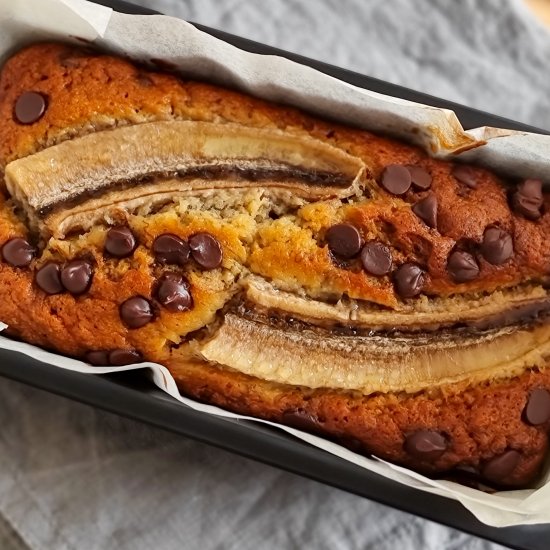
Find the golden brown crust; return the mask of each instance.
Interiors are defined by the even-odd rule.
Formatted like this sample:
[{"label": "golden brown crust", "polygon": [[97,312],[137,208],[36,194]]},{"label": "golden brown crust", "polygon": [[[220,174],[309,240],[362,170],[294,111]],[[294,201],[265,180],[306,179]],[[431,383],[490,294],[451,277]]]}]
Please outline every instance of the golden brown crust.
[{"label": "golden brown crust", "polygon": [[[240,124],[256,128],[276,129],[321,140],[360,158],[368,168],[362,182],[366,193],[347,203],[336,200],[298,203],[289,215],[272,220],[263,209],[265,196],[243,195],[241,209],[229,215],[182,208],[147,214],[128,214],[122,217],[140,241],[131,259],[117,260],[104,255],[105,227],[97,227],[85,234],[49,240],[28,268],[15,268],[0,261],[0,319],[26,341],[79,357],[89,350],[136,349],[147,359],[168,365],[187,394],[244,413],[282,422],[291,410],[315,418],[320,431],[343,441],[358,440],[363,451],[434,474],[462,465],[482,468],[484,462],[510,448],[521,452],[521,462],[501,483],[511,485],[525,484],[537,473],[546,449],[548,423],[534,428],[521,419],[531,388],[550,387],[550,372],[527,372],[517,378],[463,388],[456,386],[408,397],[392,394],[365,396],[328,389],[315,390],[274,384],[219,367],[174,359],[172,350],[186,335],[216,321],[217,314],[239,290],[238,278],[249,272],[313,298],[352,298],[371,302],[383,311],[402,308],[404,303],[396,291],[391,273],[377,278],[365,272],[357,259],[342,267],[328,252],[325,236],[329,227],[344,221],[357,227],[364,241],[379,240],[391,247],[395,267],[410,261],[428,271],[423,293],[429,297],[486,293],[524,283],[546,281],[550,268],[550,197],[545,195],[541,219],[530,221],[510,210],[509,183],[481,168],[472,168],[477,180],[476,188],[469,188],[452,176],[453,163],[433,159],[416,147],[359,130],[319,120],[291,108],[275,105],[229,90],[145,70],[125,60],[57,44],[37,44],[18,53],[5,64],[0,75],[0,170],[4,170],[8,163],[77,136],[129,124],[178,119]],[[205,273],[194,268],[186,271],[195,308],[177,314],[156,307],[154,322],[137,329],[128,329],[120,320],[119,305],[131,296],[141,295],[151,299],[162,271],[151,250],[154,239],[165,232],[185,239],[198,232],[208,232],[221,242],[224,256],[221,267]],[[447,261],[453,249],[478,250],[488,226],[498,226],[512,236],[514,256],[501,265],[493,265],[475,251],[480,269],[479,277],[459,284],[448,274]],[[437,199],[437,228],[430,228],[410,208],[429,193],[412,189],[401,197],[392,196],[379,185],[384,168],[391,164],[416,165],[432,174],[431,192]],[[84,257],[94,265],[94,280],[88,292],[76,297],[66,293],[48,297],[34,282],[35,271],[51,260],[61,262]],[[419,461],[402,450],[405,435],[420,428],[442,431],[453,445],[436,461]],[[13,237],[35,238],[14,211],[14,205],[4,190],[0,197],[0,246]],[[29,126],[18,123],[13,111],[18,97],[31,90],[48,98],[45,115]]]},{"label": "golden brown crust", "polygon": [[[358,223],[365,238],[382,237],[390,239],[396,250],[396,263],[414,261],[427,268],[430,276],[424,291],[430,295],[483,291],[491,291],[500,286],[509,286],[528,279],[545,277],[550,269],[550,244],[545,237],[550,229],[550,197],[546,196],[543,218],[534,223],[511,213],[502,180],[482,169],[476,169],[478,184],[476,189],[466,189],[451,175],[452,163],[430,158],[418,148],[393,140],[316,119],[294,109],[275,105],[232,91],[202,83],[183,82],[172,76],[144,71],[124,60],[55,44],[32,46],[15,55],[5,64],[0,77],[0,166],[57,142],[84,133],[120,125],[174,118],[238,123],[256,127],[281,129],[298,134],[307,134],[335,145],[363,159],[372,177],[378,180],[384,167],[390,164],[414,164],[427,169],[433,176],[432,190],[438,198],[438,230],[429,229],[407,206],[424,197],[426,192],[408,191],[403,200],[393,197],[377,185],[371,192],[385,200],[383,204],[364,203],[335,211],[316,212],[310,226],[321,240],[327,227],[340,220]],[[293,258],[293,247],[284,251],[274,242],[255,255],[255,265],[266,265],[266,276],[281,276],[288,268],[303,282],[315,288],[320,284],[316,279],[319,272],[327,273],[322,283],[330,283],[336,292],[352,292],[359,298],[374,300],[394,307],[398,300],[388,279],[378,280],[362,272],[342,271],[327,260],[326,248],[317,248],[306,264],[299,258]],[[473,281],[457,285],[449,276],[446,266],[449,253],[458,243],[481,243],[485,227],[495,224],[513,235],[515,253],[511,260],[500,266],[492,265],[480,257],[481,275]],[[13,115],[14,104],[22,93],[29,90],[38,91],[48,97],[48,107],[43,117],[31,126],[18,124]],[[306,235],[300,234],[295,237],[302,241]]]},{"label": "golden brown crust", "polygon": [[[384,459],[430,474],[445,472],[468,467],[480,472],[490,459],[511,449],[521,452],[521,460],[512,473],[501,480],[502,485],[519,486],[531,482],[540,471],[548,445],[547,433],[550,422],[536,427],[527,425],[522,417],[530,391],[536,388],[550,386],[550,371],[529,371],[514,379],[469,387],[458,385],[447,386],[431,393],[423,393],[412,396],[392,394],[383,394],[370,396],[324,389],[319,390],[275,384],[226,369],[201,363],[171,362],[169,367],[179,386],[186,395],[240,413],[294,426],[307,431],[330,437],[357,452],[369,453]],[[419,429],[429,429],[445,434],[450,444],[446,452],[436,460],[422,461],[409,455],[404,448],[405,437]],[[296,411],[303,417],[297,418]]]}]

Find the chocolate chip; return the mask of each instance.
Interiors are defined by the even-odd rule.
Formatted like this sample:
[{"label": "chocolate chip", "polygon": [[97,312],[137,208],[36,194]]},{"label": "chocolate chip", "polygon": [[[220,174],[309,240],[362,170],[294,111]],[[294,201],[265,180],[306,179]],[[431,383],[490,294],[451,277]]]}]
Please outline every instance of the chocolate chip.
[{"label": "chocolate chip", "polygon": [[387,191],[395,195],[401,195],[407,192],[411,186],[412,180],[411,174],[407,167],[402,165],[389,165],[384,170],[382,174],[381,185]]},{"label": "chocolate chip", "polygon": [[419,430],[407,436],[404,443],[404,448],[407,453],[416,458],[427,461],[433,461],[438,459],[446,450],[448,445],[445,437],[436,430]]},{"label": "chocolate chip", "polygon": [[61,271],[61,282],[65,289],[74,295],[79,295],[85,293],[91,285],[93,276],[93,270],[91,265],[89,262],[82,260],[72,260],[65,265]]},{"label": "chocolate chip", "polygon": [[465,251],[460,251],[458,250],[451,253],[448,260],[447,269],[452,279],[457,283],[464,283],[475,279],[479,275],[480,269],[478,264],[473,255]]},{"label": "chocolate chip", "polygon": [[477,189],[477,174],[476,170],[472,167],[467,165],[456,165],[452,171],[452,175],[460,182],[464,184],[468,187],[472,189]]},{"label": "chocolate chip", "polygon": [[521,457],[520,453],[514,450],[509,450],[495,457],[488,461],[482,468],[482,474],[484,478],[497,484],[502,483],[503,480],[512,473],[519,463]]},{"label": "chocolate chip", "polygon": [[58,294],[63,292],[64,288],[62,284],[60,275],[61,271],[59,264],[52,262],[48,262],[36,272],[35,279],[37,286],[45,292],[50,295]]},{"label": "chocolate chip", "polygon": [[88,351],[85,355],[85,360],[89,363],[94,366],[108,366],[109,364],[108,351]]},{"label": "chocolate chip", "polygon": [[176,235],[170,234],[163,234],[156,238],[153,244],[153,251],[157,260],[158,261],[165,264],[171,264],[183,266],[188,262],[191,250],[187,242],[184,241]]},{"label": "chocolate chip", "polygon": [[527,403],[523,412],[523,417],[528,424],[535,426],[543,424],[550,420],[550,393],[548,390],[541,388],[537,388],[530,392]]},{"label": "chocolate chip", "polygon": [[14,110],[15,118],[22,124],[31,124],[39,120],[45,112],[47,104],[46,99],[43,95],[37,92],[25,92],[17,99]]},{"label": "chocolate chip", "polygon": [[430,192],[425,198],[413,205],[412,210],[415,214],[431,228],[436,228],[437,224],[437,213],[438,203],[436,195]]},{"label": "chocolate chip", "polygon": [[135,350],[116,349],[109,352],[109,364],[113,366],[123,366],[142,362],[143,360],[142,354]]},{"label": "chocolate chip", "polygon": [[494,265],[499,265],[509,260],[513,253],[513,243],[512,236],[508,233],[500,228],[496,227],[488,227],[484,233],[483,240],[481,246],[481,252],[484,258],[490,263]]},{"label": "chocolate chip", "polygon": [[191,254],[193,258],[199,265],[205,269],[214,269],[220,266],[222,262],[223,254],[221,246],[215,237],[207,233],[198,233],[189,238],[189,245],[191,250]]},{"label": "chocolate chip", "polygon": [[361,261],[366,272],[376,276],[381,276],[389,273],[392,267],[392,257],[390,249],[382,243],[377,241],[371,241],[366,243],[361,252]]},{"label": "chocolate chip", "polygon": [[421,293],[425,284],[426,274],[419,266],[411,263],[407,263],[400,266],[394,273],[394,283],[397,293],[403,298],[411,298]]},{"label": "chocolate chip", "polygon": [[153,320],[153,310],[149,301],[143,297],[139,296],[130,298],[121,304],[119,309],[120,317],[127,327],[133,329],[139,328],[144,326]]},{"label": "chocolate chip", "polygon": [[542,181],[535,179],[528,179],[518,185],[517,189],[512,198],[512,205],[515,212],[532,221],[539,219],[541,215],[541,209],[543,204]]},{"label": "chocolate chip", "polygon": [[312,415],[300,410],[291,410],[289,411],[285,411],[282,415],[282,423],[303,431],[312,432],[319,432],[321,428],[319,421]]},{"label": "chocolate chip", "polygon": [[106,234],[105,249],[111,256],[118,258],[122,258],[130,256],[134,251],[137,245],[137,241],[133,233],[128,227],[121,226],[111,228]]},{"label": "chocolate chip", "polygon": [[407,168],[411,176],[411,180],[414,187],[421,190],[426,190],[430,188],[432,183],[432,176],[423,168],[419,166],[409,165],[405,167]]},{"label": "chocolate chip", "polygon": [[36,253],[36,249],[29,244],[25,239],[18,237],[9,240],[4,244],[1,251],[3,260],[14,267],[26,267],[30,264]]},{"label": "chocolate chip", "polygon": [[170,273],[162,276],[157,286],[156,297],[160,304],[169,311],[174,312],[181,312],[189,310],[193,306],[193,302],[188,283],[182,276],[174,273]]},{"label": "chocolate chip", "polygon": [[328,229],[325,236],[329,249],[336,257],[343,259],[348,259],[357,255],[361,250],[362,241],[360,233],[353,225],[347,224],[337,224]]}]

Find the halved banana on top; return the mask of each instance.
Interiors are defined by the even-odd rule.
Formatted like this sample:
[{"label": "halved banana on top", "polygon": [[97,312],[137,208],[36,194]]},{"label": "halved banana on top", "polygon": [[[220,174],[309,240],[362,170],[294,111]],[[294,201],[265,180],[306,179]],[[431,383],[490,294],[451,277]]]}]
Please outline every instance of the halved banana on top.
[{"label": "halved banana on top", "polygon": [[176,196],[213,188],[228,187],[240,188],[254,186],[288,188],[298,195],[313,199],[351,196],[358,191],[358,183],[365,168],[362,160],[334,147],[312,138],[292,135],[278,130],[249,128],[241,125],[188,121],[156,121],[98,132],[64,142],[8,164],[5,174],[8,191],[25,210],[32,227],[61,238],[73,228],[87,229],[110,207],[134,208],[145,202],[163,201]]},{"label": "halved banana on top", "polygon": [[466,300],[462,297],[422,297],[412,302],[401,302],[392,309],[386,309],[366,301],[346,299],[333,303],[328,303],[277,288],[273,283],[255,275],[249,275],[243,282],[244,289],[242,310],[255,312],[255,319],[265,323],[268,318],[284,327],[289,319],[313,326],[322,327],[342,334],[365,333],[405,333],[433,332],[446,328],[485,331],[493,328],[534,322],[547,317],[550,313],[550,297],[547,290],[541,285],[535,284],[503,289],[488,295],[475,295]]},{"label": "halved banana on top", "polygon": [[[211,327],[207,337],[190,344],[197,357],[272,381],[314,388],[329,387],[370,393],[379,391],[414,392],[435,385],[459,381],[471,381],[516,374],[527,367],[543,366],[550,351],[550,324],[523,326],[517,324],[549,314],[550,305],[547,289],[534,285],[493,295],[490,300],[479,299],[474,309],[467,299],[458,304],[430,301],[424,309],[420,301],[388,311],[363,303],[328,304],[286,292],[251,274],[243,285],[245,303],[251,304],[252,317],[237,310],[228,312],[219,326]],[[202,195],[222,189],[257,187],[286,191],[310,201],[358,195],[365,165],[362,160],[321,141],[276,130],[251,128],[240,125],[187,121],[157,121],[97,132],[59,144],[8,164],[5,173],[6,187],[26,213],[32,228],[41,232],[43,237],[62,238],[73,229],[86,230],[103,218],[112,218],[113,211],[130,212],[145,204],[161,204],[189,194]],[[289,317],[303,322],[301,330],[287,322]],[[341,327],[355,329],[345,336],[338,334]],[[270,321],[270,316],[282,314],[280,324]],[[408,336],[388,333],[417,332]],[[457,325],[467,326],[465,330],[456,329]]]},{"label": "halved banana on top", "polygon": [[193,348],[198,357],[210,362],[227,366],[243,373],[279,383],[316,388],[333,388],[370,394],[376,392],[415,392],[428,388],[461,381],[471,383],[519,374],[527,367],[544,367],[550,352],[550,325],[544,324],[526,328],[511,327],[478,333],[444,332],[433,334],[402,336],[339,336],[319,329],[301,330],[280,329],[263,323],[259,323],[230,313],[226,315],[220,328],[203,341],[194,343]]}]

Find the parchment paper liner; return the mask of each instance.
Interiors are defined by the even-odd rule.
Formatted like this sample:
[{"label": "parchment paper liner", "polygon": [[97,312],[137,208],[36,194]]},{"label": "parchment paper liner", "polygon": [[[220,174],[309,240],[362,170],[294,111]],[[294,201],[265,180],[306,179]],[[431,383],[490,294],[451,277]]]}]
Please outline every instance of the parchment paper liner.
[{"label": "parchment paper liner", "polygon": [[[465,132],[453,111],[426,106],[360,89],[306,67],[282,58],[248,53],[201,32],[186,22],[165,16],[134,16],[119,14],[107,8],[79,0],[0,0],[0,63],[25,44],[42,40],[89,41],[102,48],[143,61],[162,59],[178,66],[185,76],[234,87],[263,98],[300,107],[316,114],[375,131],[389,133],[420,145],[433,155],[444,158],[453,156],[492,167],[513,176],[538,177],[550,184],[550,137],[487,127]],[[55,366],[83,373],[98,374],[145,368],[150,369],[154,383],[183,404],[204,413],[271,424],[315,446],[369,470],[409,486],[459,501],[481,521],[494,527],[550,522],[550,487],[548,470],[538,489],[505,491],[489,494],[448,481],[432,480],[410,470],[379,460],[360,456],[336,444],[289,427],[231,413],[213,406],[201,404],[181,396],[171,375],[165,367],[151,363],[121,367],[91,367],[82,362],[47,352],[39,348],[0,336],[0,349],[13,350]]]}]

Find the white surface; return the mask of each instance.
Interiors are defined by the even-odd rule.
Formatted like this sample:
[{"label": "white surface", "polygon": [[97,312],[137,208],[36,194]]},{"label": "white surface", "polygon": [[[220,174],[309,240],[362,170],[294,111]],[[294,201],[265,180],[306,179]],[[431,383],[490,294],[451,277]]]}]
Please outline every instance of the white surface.
[{"label": "white surface", "polygon": [[[1,414],[5,420],[0,446],[0,508],[32,548],[158,548],[301,548],[305,545],[314,548],[490,548],[487,544],[357,498],[217,451],[127,422],[3,381]],[[479,106],[540,125],[547,106],[543,77],[536,70],[550,50],[550,38],[528,16],[501,2],[477,4],[484,11],[473,11],[473,3],[455,2],[446,11],[433,2],[408,3],[404,2],[268,2],[232,1],[202,2],[179,3],[180,15],[282,47],[471,104],[488,100]],[[148,3],[168,12],[169,2]],[[442,52],[450,59],[458,63],[441,63]],[[23,406],[31,393],[34,400],[31,406]],[[470,93],[476,88],[471,100],[458,94]],[[513,102],[510,96],[519,91],[523,94]],[[483,75],[483,86],[474,83]],[[451,84],[454,94],[444,91]],[[505,111],[514,106],[518,113]],[[347,60],[339,56],[348,51]]]}]

